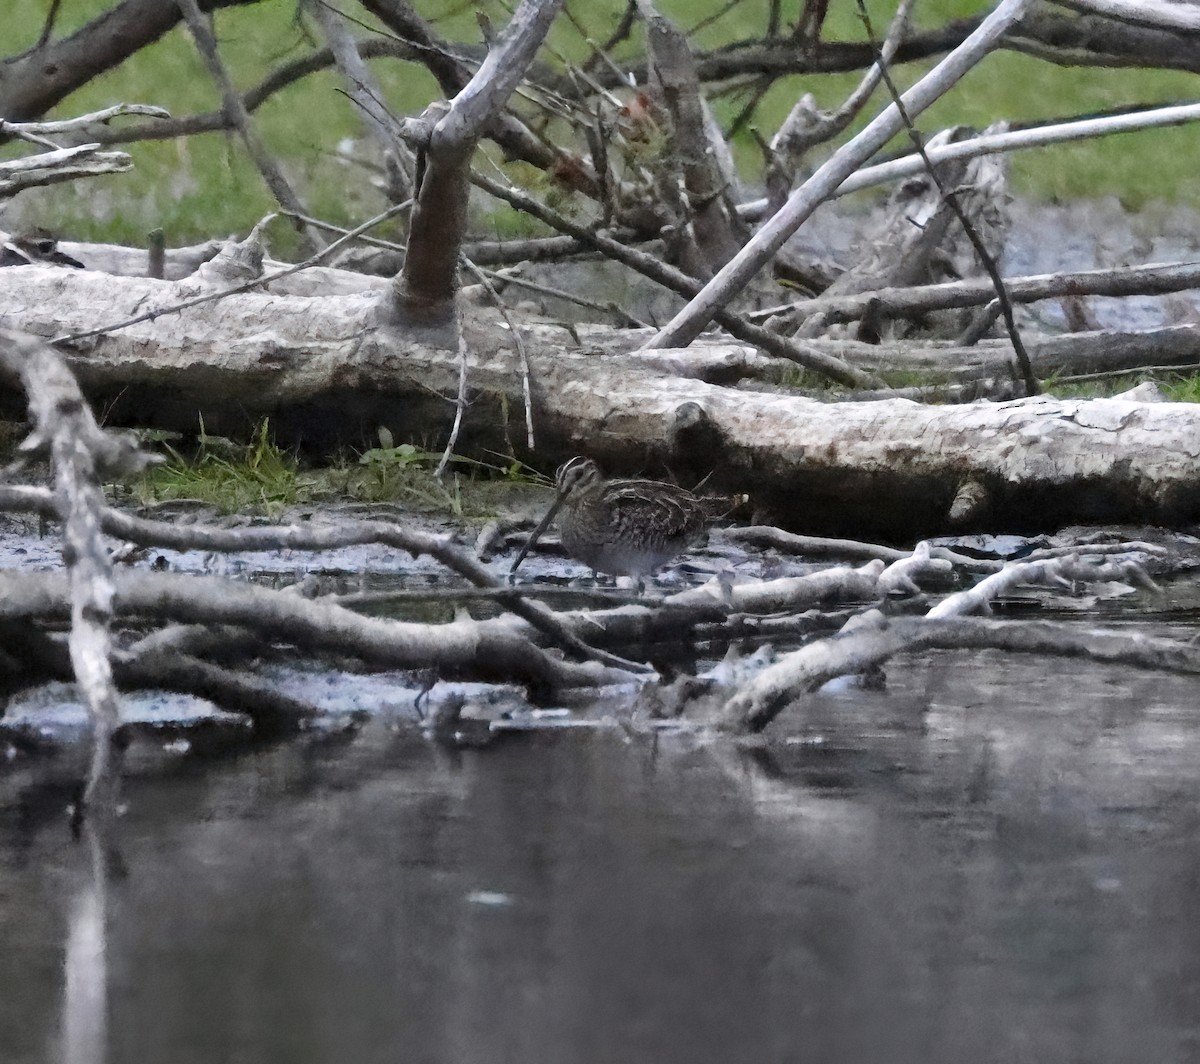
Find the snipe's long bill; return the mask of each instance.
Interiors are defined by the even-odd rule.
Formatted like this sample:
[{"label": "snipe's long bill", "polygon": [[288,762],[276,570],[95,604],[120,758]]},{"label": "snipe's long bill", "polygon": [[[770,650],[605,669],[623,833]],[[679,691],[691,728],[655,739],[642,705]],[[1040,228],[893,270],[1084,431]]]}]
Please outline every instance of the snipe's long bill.
[{"label": "snipe's long bill", "polygon": [[605,478],[593,461],[577,456],[560,467],[556,476],[557,495],[552,506],[521,549],[509,572],[514,573],[530,550],[560,511],[559,528],[564,552],[600,573],[632,576],[639,581],[684,551],[702,535],[708,515],[700,499],[679,486],[651,480]]}]

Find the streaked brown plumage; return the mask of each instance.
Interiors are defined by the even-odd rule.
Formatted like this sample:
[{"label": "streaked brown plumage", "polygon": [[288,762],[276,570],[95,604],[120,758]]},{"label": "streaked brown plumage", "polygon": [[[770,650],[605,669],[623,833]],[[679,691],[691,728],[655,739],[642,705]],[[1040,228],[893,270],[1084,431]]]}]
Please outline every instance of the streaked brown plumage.
[{"label": "streaked brown plumage", "polygon": [[701,501],[688,490],[667,483],[641,479],[606,479],[592,460],[577,456],[561,466],[556,475],[557,498],[514,562],[512,572],[558,512],[561,541],[566,553],[597,571],[615,575],[628,575],[640,580],[678,555],[701,536],[708,515]]}]

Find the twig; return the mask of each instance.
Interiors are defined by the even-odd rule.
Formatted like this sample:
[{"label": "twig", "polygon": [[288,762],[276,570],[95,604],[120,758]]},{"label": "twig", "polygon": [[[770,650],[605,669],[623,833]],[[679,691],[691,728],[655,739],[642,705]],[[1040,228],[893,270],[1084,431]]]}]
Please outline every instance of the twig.
[{"label": "twig", "polygon": [[[773,83],[769,78],[763,77],[755,80],[749,87],[750,98],[732,120],[725,131],[726,141],[733,141],[752,120],[759,105],[772,87]],[[756,128],[753,132],[755,137],[759,137]]]},{"label": "twig", "polygon": [[609,53],[619,44],[628,39],[636,22],[637,10],[637,0],[628,0],[621,18],[610,37],[601,44],[593,46],[593,51],[580,67],[583,72],[589,74],[599,65],[606,65],[616,70],[623,83],[627,83],[624,76],[609,57]]},{"label": "twig", "polygon": [[133,169],[132,159],[125,152],[100,152],[98,144],[92,143],[68,148],[55,149],[31,156],[0,162],[0,198],[10,197],[25,188],[55,184],[81,177],[123,172]]},{"label": "twig", "polygon": [[11,122],[0,119],[0,135],[19,136],[29,134],[39,136],[50,136],[87,129],[91,125],[108,123],[114,118],[125,115],[140,115],[169,120],[171,116],[167,110],[157,106],[123,103],[69,119],[49,121]]},{"label": "twig", "polygon": [[455,414],[445,449],[434,472],[434,477],[440,482],[444,477],[455,448],[461,426],[463,415],[467,405],[467,385],[469,356],[462,327],[461,318],[455,324],[457,336],[457,346],[459,365],[458,389],[455,401]]},{"label": "twig", "polygon": [[684,31],[686,37],[692,37],[704,29],[720,20],[746,0],[728,0],[725,4],[710,14],[702,18]]},{"label": "twig", "polygon": [[49,43],[61,4],[61,0],[52,0],[40,35],[36,43],[23,52],[8,58],[6,63],[13,63],[32,55],[39,51]]},{"label": "twig", "polygon": [[[492,284],[487,271],[482,269],[464,255],[462,259],[463,264],[484,288],[504,318],[514,339],[521,365],[522,375],[522,386],[527,434],[526,445],[531,452],[535,450],[535,443],[528,353],[521,330],[508,311],[507,307]],[[465,347],[459,346],[464,369],[460,383],[460,401],[465,401],[465,374],[466,358]],[[443,470],[450,457],[451,449],[449,443],[438,469]]]},{"label": "twig", "polygon": [[392,199],[395,203],[413,195],[411,180],[414,164],[411,154],[402,140],[401,127],[383,101],[382,93],[360,53],[355,40],[344,25],[345,14],[324,0],[306,0],[306,4],[318,20],[339,70],[348,84],[351,97],[368,118],[367,127],[385,158],[391,156],[403,177],[404,188]]},{"label": "twig", "polygon": [[828,141],[845,129],[871,98],[879,84],[886,64],[891,62],[905,37],[914,0],[902,0],[889,27],[880,54],[852,92],[836,110],[831,112],[820,112],[810,96],[804,96],[790,112],[769,144],[772,157],[768,170],[768,186],[772,193],[769,198],[781,206],[787,196],[801,156],[813,146]]},{"label": "twig", "polygon": [[1064,375],[1053,378],[1052,384],[1082,383],[1148,373],[1165,373],[1185,376],[1200,371],[1200,362],[1195,363],[1172,365],[1148,365],[1083,374]]},{"label": "twig", "polygon": [[484,274],[491,279],[500,281],[507,285],[518,286],[554,298],[563,300],[588,309],[614,316],[621,327],[632,328],[650,328],[648,323],[641,321],[614,301],[605,304],[562,289],[532,281],[515,273],[487,270],[482,270]]},{"label": "twig", "polygon": [[[600,251],[605,255],[685,297],[697,295],[701,290],[700,282],[658,258],[631,249],[609,237],[596,233],[552,210],[528,194],[509,185],[491,179],[475,171],[471,180],[480,188],[553,227]],[[858,388],[875,386],[877,382],[868,374],[856,369],[837,357],[771,332],[721,308],[714,312],[715,319],[731,334],[772,354],[795,362],[835,382]]]},{"label": "twig", "polygon": [[[942,198],[957,218],[994,288],[1025,386],[1027,395],[1040,394],[1040,387],[1014,316],[1013,307],[996,262],[963,209],[956,192],[948,187],[926,153],[922,139],[915,127],[901,94],[891,75],[886,57],[880,52],[877,58],[878,69],[913,144],[925,164],[929,176],[936,186]],[[856,0],[857,7],[872,47],[876,47],[874,31],[864,0]]]},{"label": "twig", "polygon": [[50,40],[61,4],[61,0],[51,0],[50,7],[40,36],[32,51],[36,52],[45,46]]},{"label": "twig", "polygon": [[[231,123],[237,130],[257,168],[279,204],[289,211],[304,213],[304,207],[254,129],[250,117],[234,84],[220,57],[216,39],[196,0],[175,0],[186,22],[198,52],[221,93],[225,113]],[[320,238],[305,228],[298,227],[306,252],[312,254],[320,250],[323,244]]]},{"label": "twig", "polygon": [[[129,127],[98,130],[95,139],[107,144],[174,138],[205,132],[213,132],[233,128],[230,120],[223,110],[195,114],[151,124],[141,124]],[[272,71],[258,84],[241,94],[242,106],[252,115],[269,99],[298,81],[335,65],[333,53],[328,47],[314,51]],[[356,41],[357,50],[365,58],[390,57],[412,61],[420,59],[420,50],[410,43],[387,37],[375,37]]]},{"label": "twig", "polygon": [[[355,239],[359,244],[403,254],[406,250],[406,244],[359,234]],[[345,235],[352,231],[344,227],[309,215],[297,215],[297,217],[306,224],[327,232]],[[277,213],[292,216],[291,212],[281,211]],[[412,201],[407,201],[410,206]]]}]

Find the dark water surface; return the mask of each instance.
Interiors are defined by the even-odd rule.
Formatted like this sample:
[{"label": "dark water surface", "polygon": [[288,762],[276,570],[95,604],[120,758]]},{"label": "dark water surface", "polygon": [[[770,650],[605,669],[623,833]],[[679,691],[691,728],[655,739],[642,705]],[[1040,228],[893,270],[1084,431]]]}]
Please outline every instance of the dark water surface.
[{"label": "dark water surface", "polygon": [[1200,1059],[1200,745],[1194,680],[984,655],[936,655],[891,666],[889,691],[818,695],[766,749],[748,751],[686,733],[630,738],[618,728],[510,735],[489,749],[452,751],[376,722],[352,740],[295,743],[230,759],[144,771],[128,785],[129,806],[110,851],[70,839],[44,769],[11,768],[0,784],[0,1061],[129,1064],[391,1062],[751,1062],[1186,1061]]}]

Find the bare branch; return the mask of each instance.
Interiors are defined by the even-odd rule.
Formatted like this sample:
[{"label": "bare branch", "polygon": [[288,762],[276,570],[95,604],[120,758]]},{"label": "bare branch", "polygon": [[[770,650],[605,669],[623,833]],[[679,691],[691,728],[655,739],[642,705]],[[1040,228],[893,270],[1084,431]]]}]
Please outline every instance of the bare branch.
[{"label": "bare branch", "polygon": [[[948,597],[922,618],[889,620],[877,611],[852,619],[834,638],[814,642],[788,655],[744,684],[723,706],[724,723],[735,730],[760,731],[798,695],[814,691],[834,677],[861,672],[903,651],[933,646],[958,645],[955,633],[967,630],[964,614],[981,607],[993,597],[1018,584],[1069,584],[1073,581],[1135,580],[1141,583],[1149,581],[1134,563],[1081,558],[1074,555],[1044,561],[1010,564],[966,592]],[[1083,647],[1104,645],[1108,654],[1120,653],[1131,663],[1141,662],[1147,667],[1161,667],[1169,647],[1182,671],[1200,671],[1200,651],[1163,640],[1150,660],[1136,652],[1144,640],[1120,638],[1115,648],[1090,632],[1072,638],[1065,653],[1080,654]],[[1025,626],[1007,625],[1006,631]]]},{"label": "bare branch", "polygon": [[[889,107],[864,130],[836,152],[807,182],[790,197],[785,207],[760,229],[742,251],[714,277],[700,294],[645,346],[649,348],[687,346],[720,309],[724,308],[808,217],[857,168],[904,126],[896,105]],[[1011,24],[1020,17],[1030,0],[1002,0],[973,35],[902,97],[910,115],[917,115],[955,85],[958,81],[993,48]]]},{"label": "bare branch", "polygon": [[[186,21],[198,51],[221,93],[225,115],[237,130],[257,168],[279,204],[289,211],[304,214],[305,209],[284,175],[255,131],[248,113],[237,90],[220,57],[216,39],[196,0],[175,0]],[[318,235],[297,223],[307,254],[312,254],[321,249],[323,242]]]},{"label": "bare branch", "polygon": [[[980,264],[993,284],[1008,335],[1012,343],[1026,394],[1035,395],[1040,392],[1040,385],[1030,363],[1030,359],[1014,316],[1013,308],[994,257],[964,208],[956,191],[932,162],[890,72],[886,59],[881,53],[877,61],[884,81],[912,141],[943,201],[956,217]],[[859,13],[869,36],[874,44],[874,35],[871,22],[864,0],[856,0]]]},{"label": "bare branch", "polygon": [[133,168],[132,158],[124,152],[100,152],[100,144],[88,144],[70,148],[59,149],[0,163],[0,198],[10,197],[27,188],[60,183],[82,177],[124,172]]},{"label": "bare branch", "polygon": [[1054,0],[1057,4],[1082,12],[1091,13],[1137,25],[1191,32],[1200,32],[1200,11],[1194,4],[1175,2],[1168,0],[1087,0]]},{"label": "bare branch", "polygon": [[[98,75],[116,66],[172,29],[180,20],[180,13],[175,3],[162,0],[119,0],[72,34],[42,45],[39,49],[0,63],[0,114],[13,121],[31,120],[45,113],[74,91]],[[201,0],[204,10],[258,3],[263,0]]]},{"label": "bare branch", "polygon": [[[567,663],[532,644],[518,628],[503,619],[490,621],[460,621],[433,625],[362,616],[332,602],[310,600],[237,580],[126,569],[113,573],[112,609],[121,616],[209,625],[232,624],[251,629],[272,640],[287,642],[316,651],[353,654],[372,664],[399,669],[443,668],[450,670],[469,668],[473,674],[498,679],[516,679],[552,688],[591,686],[628,680],[629,673],[594,663]],[[61,617],[68,609],[68,585],[63,574],[52,572],[0,572],[0,620]],[[598,650],[592,654],[619,660]]]},{"label": "bare branch", "polygon": [[337,65],[348,85],[351,97],[367,117],[367,131],[376,141],[384,158],[390,156],[403,172],[405,188],[399,190],[394,202],[410,198],[412,191],[410,183],[415,164],[402,139],[402,127],[384,103],[382,91],[363,59],[355,40],[346,28],[343,13],[324,0],[305,0],[307,8],[313,12],[321,27]]},{"label": "bare branch", "polygon": [[93,125],[107,124],[117,117],[127,115],[139,115],[168,120],[171,114],[163,108],[150,105],[123,103],[70,119],[49,121],[11,122],[0,119],[0,137],[30,134],[41,136],[51,136],[68,132],[86,131]]},{"label": "bare branch", "polygon": [[[489,296],[504,318],[516,346],[521,366],[526,429],[526,445],[531,453],[536,449],[535,440],[528,351],[520,328],[510,315],[506,306],[493,285],[488,273],[464,256],[463,263]],[[462,366],[458,407],[460,412],[466,401],[465,391],[467,356],[464,343],[460,339],[460,355]],[[448,443],[439,470],[443,470],[453,450],[453,444],[456,439],[459,418],[456,413],[454,430]]]},{"label": "bare branch", "polygon": [[[471,179],[477,186],[551,226],[602,252],[607,256],[683,296],[696,296],[702,290],[699,282],[657,257],[631,249],[619,242],[571,221],[520,190],[475,173]],[[797,363],[831,380],[854,387],[871,387],[870,377],[855,369],[836,356],[778,335],[726,310],[718,310],[715,315],[716,321],[733,335],[774,355]]]},{"label": "bare branch", "polygon": [[25,452],[46,451],[51,460],[61,515],[64,522],[63,554],[70,605],[71,626],[68,641],[72,669],[91,715],[93,751],[81,803],[108,815],[115,811],[115,771],[112,761],[112,738],[121,721],[121,702],[113,680],[109,631],[113,615],[113,571],[100,528],[100,513],[105,507],[100,477],[118,471],[131,472],[145,465],[128,438],[111,437],[99,429],[73,377],[60,356],[42,343],[7,330],[0,330],[0,365],[19,377],[26,391],[34,431],[22,446]]},{"label": "bare branch", "polygon": [[[987,305],[995,296],[990,281],[975,278],[941,284],[912,287],[890,287],[852,295],[820,296],[806,301],[767,308],[747,314],[748,320],[759,321],[784,312],[800,312],[804,317],[821,314],[829,324],[857,320],[871,309],[885,319],[912,317],[938,310]],[[1028,303],[1071,295],[1113,296],[1160,295],[1200,288],[1200,263],[1156,263],[1108,269],[1006,278],[1005,282],[1010,298],[1016,303]]]},{"label": "bare branch", "polygon": [[857,87],[834,112],[821,112],[811,94],[805,94],[789,114],[770,142],[771,160],[767,170],[766,182],[773,211],[777,211],[785,201],[803,154],[815,145],[826,142],[843,131],[869,100],[880,82],[884,66],[892,62],[908,30],[910,14],[915,0],[901,0],[880,50],[881,56],[871,66]]},{"label": "bare branch", "polygon": [[406,261],[393,287],[395,312],[408,324],[442,325],[453,319],[460,253],[467,220],[470,159],[481,136],[503,108],[538,49],[563,0],[522,0],[504,33],[471,80],[448,105],[440,102],[431,106],[423,117],[430,131],[421,145]]}]

